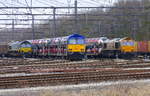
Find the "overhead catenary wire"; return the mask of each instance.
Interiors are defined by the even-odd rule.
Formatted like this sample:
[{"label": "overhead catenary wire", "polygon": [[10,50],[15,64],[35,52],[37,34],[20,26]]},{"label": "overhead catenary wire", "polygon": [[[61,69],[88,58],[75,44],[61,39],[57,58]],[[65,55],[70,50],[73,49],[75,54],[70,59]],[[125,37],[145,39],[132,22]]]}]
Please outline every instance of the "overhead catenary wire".
[{"label": "overhead catenary wire", "polygon": [[[0,3],[1,4],[6,8],[11,7],[5,4],[7,3],[3,3],[1,0]],[[6,9],[0,9],[3,10],[8,13],[5,14],[7,14],[11,13],[13,11],[9,11]],[[17,13],[19,13],[22,14],[20,13],[25,14],[25,12],[17,10],[16,9]],[[11,18],[9,15],[7,15],[7,16]],[[9,4],[9,3],[8,2],[8,4]],[[16,4],[16,3],[15,2],[15,4]]]},{"label": "overhead catenary wire", "polygon": [[106,4],[108,7],[108,5],[112,5],[114,2],[114,0],[89,0],[96,3]]},{"label": "overhead catenary wire", "polygon": [[63,4],[59,2],[59,3],[55,1],[54,3],[52,0],[46,1],[47,0],[40,1],[42,0],[37,0],[35,1],[39,2],[44,5],[52,7],[50,6],[61,6],[65,4]]},{"label": "overhead catenary wire", "polygon": [[[88,5],[92,5],[92,6],[100,6],[101,5],[95,2],[92,2],[88,0],[82,0],[82,3],[85,4],[85,5],[88,4]],[[80,2],[81,3],[81,1]],[[86,3],[86,4],[85,4]]]},{"label": "overhead catenary wire", "polygon": [[68,6],[68,13],[70,13],[70,8],[69,8],[71,5],[71,0],[67,0]]}]

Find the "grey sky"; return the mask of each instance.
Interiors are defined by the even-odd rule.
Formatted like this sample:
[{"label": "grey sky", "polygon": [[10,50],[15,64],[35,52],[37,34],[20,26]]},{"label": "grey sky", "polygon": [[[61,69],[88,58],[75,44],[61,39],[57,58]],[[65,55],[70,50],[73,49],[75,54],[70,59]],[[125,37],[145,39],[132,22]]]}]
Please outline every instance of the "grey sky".
[{"label": "grey sky", "polygon": [[[0,7],[26,7],[31,6],[31,1],[32,1],[32,7],[53,7],[51,6],[58,7],[67,7],[72,6],[70,7],[74,6],[74,1],[76,0],[4,0],[0,0]],[[77,0],[78,2],[78,6],[81,7],[90,7],[107,6],[111,5],[116,1],[118,0]],[[30,13],[29,9],[25,10],[2,10],[1,8],[0,13],[1,14],[5,14],[10,13],[10,15],[13,11],[14,15],[16,13]],[[31,17],[27,16],[1,16],[0,14],[0,19],[8,19],[6,18],[13,19],[19,19],[17,18],[22,19],[22,18],[24,19],[28,19],[32,17],[30,16]],[[33,13],[52,13],[53,10],[33,10]],[[62,13],[73,12],[73,10],[57,10],[57,13]],[[15,23],[26,23],[31,24],[31,22],[27,21],[15,21]],[[2,28],[2,26],[6,28],[6,27],[8,28],[9,27],[13,27],[8,25],[3,24],[5,25],[0,25]],[[44,16],[46,17],[35,17],[38,18],[51,18],[50,16],[48,17]],[[12,23],[12,21],[9,22],[3,21],[0,22],[8,23]],[[84,11],[83,9],[82,11]],[[36,23],[38,23],[37,21]]]},{"label": "grey sky", "polygon": [[[27,6],[27,4],[28,2],[29,7],[31,5],[31,1],[33,2],[32,5],[32,6],[36,7],[34,6],[40,6],[42,7],[47,6],[45,7],[52,6],[67,6],[71,5],[69,6],[74,6],[74,2],[75,0],[0,0],[0,6],[17,6],[15,7],[20,6]],[[98,6],[103,5],[103,6],[111,4],[117,0],[77,0],[78,2],[78,6]],[[27,3],[25,2],[27,1]]]}]

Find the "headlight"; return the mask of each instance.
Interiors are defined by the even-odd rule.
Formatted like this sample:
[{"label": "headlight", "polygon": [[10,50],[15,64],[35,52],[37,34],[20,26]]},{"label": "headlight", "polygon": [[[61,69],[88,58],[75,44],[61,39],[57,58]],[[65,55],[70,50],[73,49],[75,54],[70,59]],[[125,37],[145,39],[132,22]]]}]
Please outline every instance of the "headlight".
[{"label": "headlight", "polygon": [[81,52],[84,52],[86,50],[82,49],[81,48]]}]

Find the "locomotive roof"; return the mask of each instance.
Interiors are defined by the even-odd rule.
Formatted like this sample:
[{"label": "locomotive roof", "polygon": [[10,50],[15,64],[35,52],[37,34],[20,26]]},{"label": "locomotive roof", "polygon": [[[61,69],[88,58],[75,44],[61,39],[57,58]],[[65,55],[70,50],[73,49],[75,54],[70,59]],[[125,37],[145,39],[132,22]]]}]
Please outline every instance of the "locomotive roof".
[{"label": "locomotive roof", "polygon": [[21,42],[19,41],[11,41],[13,42],[9,42],[8,45],[12,46],[13,45],[20,45]]},{"label": "locomotive roof", "polygon": [[27,43],[31,44],[31,42],[27,40],[25,41],[23,41],[19,44]]},{"label": "locomotive roof", "polygon": [[86,42],[89,43],[96,43],[97,42],[98,43],[103,42],[109,39],[106,37],[100,37],[98,38],[86,38]]},{"label": "locomotive roof", "polygon": [[50,38],[44,38],[46,39],[41,39],[29,40],[27,40],[33,44],[36,44],[43,43],[43,44],[48,42],[49,40],[50,42]]},{"label": "locomotive roof", "polygon": [[85,39],[85,37],[81,35],[77,34],[73,34],[71,35],[62,37],[52,38],[51,39],[52,44],[53,43],[64,42],[64,43],[68,41],[70,39],[74,37],[76,38],[79,37]]},{"label": "locomotive roof", "polygon": [[85,39],[85,37],[81,35],[77,34],[73,34],[69,36],[68,35],[68,39],[69,39],[73,37],[79,37]]},{"label": "locomotive roof", "polygon": [[116,38],[112,39],[112,41],[120,41],[122,39],[120,38]]},{"label": "locomotive roof", "polygon": [[123,37],[125,38],[121,38],[120,41],[127,40],[134,40],[132,38],[128,37]]},{"label": "locomotive roof", "polygon": [[62,37],[50,38],[41,39],[29,40],[25,40],[33,44],[37,44],[41,43],[45,44],[43,43],[53,42],[51,43],[56,43],[61,41],[62,42],[68,41],[70,38],[75,37],[79,37],[84,39],[85,37],[81,35],[77,34],[73,34],[71,35]]}]

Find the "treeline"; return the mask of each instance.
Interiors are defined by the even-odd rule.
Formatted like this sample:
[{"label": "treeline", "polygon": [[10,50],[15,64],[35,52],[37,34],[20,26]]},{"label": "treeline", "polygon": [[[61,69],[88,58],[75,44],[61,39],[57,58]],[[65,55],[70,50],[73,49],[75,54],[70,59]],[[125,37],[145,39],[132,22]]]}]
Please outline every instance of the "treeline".
[{"label": "treeline", "polygon": [[[96,9],[86,13],[79,13],[83,15],[79,15],[78,18],[78,32],[76,32],[75,25],[74,17],[63,17],[62,20],[58,21],[57,24],[56,32],[57,33],[53,33],[53,28],[50,32],[50,36],[53,36],[51,35],[55,34],[55,36],[61,36],[70,34],[75,33],[79,33],[84,35],[88,37],[109,36],[107,37],[123,37],[128,36],[134,38],[138,40],[149,40],[150,38],[150,1],[148,0],[130,0],[122,1],[122,0],[118,2],[113,6],[115,8]],[[51,22],[52,24],[54,23],[52,22]]]}]

